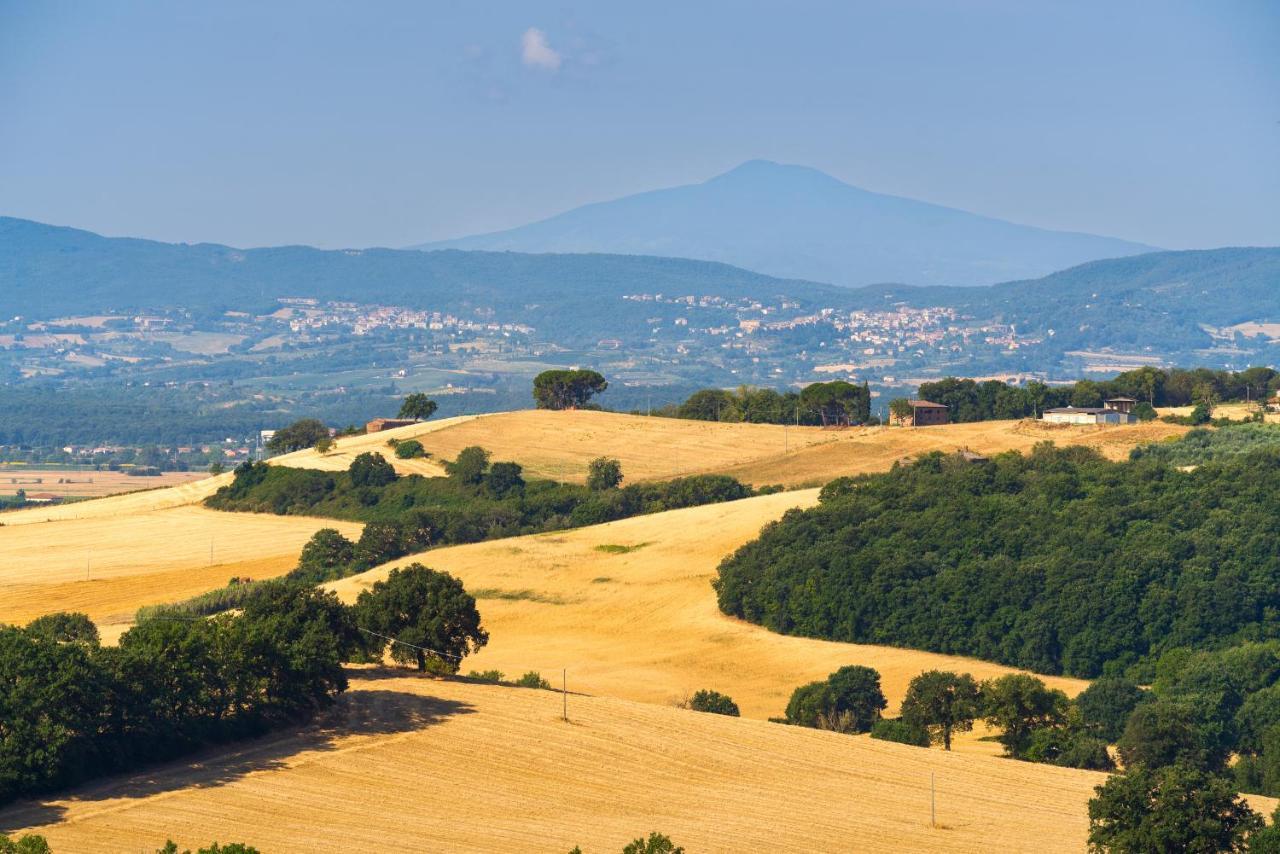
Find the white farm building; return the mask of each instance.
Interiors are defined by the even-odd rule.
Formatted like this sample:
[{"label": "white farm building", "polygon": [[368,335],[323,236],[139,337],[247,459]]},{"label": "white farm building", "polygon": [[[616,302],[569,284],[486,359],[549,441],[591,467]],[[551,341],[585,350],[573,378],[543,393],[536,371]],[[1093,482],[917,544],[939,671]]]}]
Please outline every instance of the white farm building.
[{"label": "white farm building", "polygon": [[1077,407],[1069,406],[1044,410],[1042,420],[1049,423],[1082,424],[1119,424],[1130,423],[1138,419],[1131,412],[1137,401],[1128,397],[1114,397],[1106,400],[1104,407]]}]

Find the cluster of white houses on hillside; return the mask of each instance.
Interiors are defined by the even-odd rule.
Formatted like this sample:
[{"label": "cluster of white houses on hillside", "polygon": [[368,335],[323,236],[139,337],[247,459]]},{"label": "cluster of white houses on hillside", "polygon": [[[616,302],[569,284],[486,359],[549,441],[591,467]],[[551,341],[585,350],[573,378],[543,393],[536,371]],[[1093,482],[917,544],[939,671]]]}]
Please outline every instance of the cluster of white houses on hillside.
[{"label": "cluster of white houses on hillside", "polygon": [[1138,401],[1128,397],[1117,397],[1105,400],[1103,407],[1075,407],[1071,406],[1047,409],[1042,413],[1042,420],[1049,423],[1080,424],[1120,424],[1134,422],[1136,418],[1131,411]]}]

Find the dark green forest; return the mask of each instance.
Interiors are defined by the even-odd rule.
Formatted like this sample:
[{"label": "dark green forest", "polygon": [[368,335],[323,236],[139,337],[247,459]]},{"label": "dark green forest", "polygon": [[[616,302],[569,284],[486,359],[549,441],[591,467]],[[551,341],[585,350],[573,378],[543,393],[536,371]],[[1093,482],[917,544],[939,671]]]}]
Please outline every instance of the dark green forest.
[{"label": "dark green forest", "polygon": [[1280,449],[1267,449],[1207,463],[1189,472],[1152,459],[1112,463],[1086,448],[1057,449],[1045,443],[1026,456],[1008,452],[982,465],[935,453],[885,474],[838,479],[824,488],[818,508],[790,512],[722,563],[715,585],[722,611],[785,633],[969,655],[1043,672],[1093,677],[1103,673],[1146,677],[1161,654],[1180,648],[1208,648],[1280,637]]}]

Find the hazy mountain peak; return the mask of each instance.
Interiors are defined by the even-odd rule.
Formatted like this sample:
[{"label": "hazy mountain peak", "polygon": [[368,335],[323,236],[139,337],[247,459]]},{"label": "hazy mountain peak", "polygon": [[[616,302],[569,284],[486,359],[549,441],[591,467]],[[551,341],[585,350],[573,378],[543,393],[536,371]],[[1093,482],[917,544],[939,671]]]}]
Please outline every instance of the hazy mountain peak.
[{"label": "hazy mountain peak", "polygon": [[535,223],[505,231],[421,245],[420,249],[456,248],[534,252],[591,252],[662,255],[724,262],[782,277],[827,281],[849,286],[894,282],[918,285],[977,285],[1039,276],[1091,260],[1144,253],[1155,248],[1117,239],[1033,228],[929,203],[871,192],[845,183],[812,167],[753,159],[699,184],[656,190],[584,206]]}]

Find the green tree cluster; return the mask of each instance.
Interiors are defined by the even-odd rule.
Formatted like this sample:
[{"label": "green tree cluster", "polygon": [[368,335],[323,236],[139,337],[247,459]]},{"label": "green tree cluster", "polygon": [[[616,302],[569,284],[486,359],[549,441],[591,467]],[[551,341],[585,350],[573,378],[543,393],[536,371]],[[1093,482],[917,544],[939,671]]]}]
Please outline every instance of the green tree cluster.
[{"label": "green tree cluster", "polygon": [[846,425],[867,423],[870,419],[870,389],[865,382],[860,386],[843,381],[808,384],[801,392],[779,392],[772,389],[741,386],[735,390],[703,389],[695,392],[668,414],[684,419],[738,423],[758,423],[816,425]]},{"label": "green tree cluster", "polygon": [[849,733],[869,732],[888,704],[880,685],[880,674],[875,670],[866,666],[855,665],[842,667],[828,676],[826,680],[809,683],[795,689],[786,707],[786,720],[789,724]]},{"label": "green tree cluster", "polygon": [[603,392],[609,387],[604,377],[596,371],[583,369],[571,370],[556,370],[544,371],[536,376],[533,383],[533,395],[538,408],[556,410],[579,409],[587,405],[592,397]]},{"label": "green tree cluster", "polygon": [[1044,442],[1027,455],[1007,452],[976,466],[954,456],[932,454],[883,474],[860,476],[825,491],[818,507],[791,512],[721,563],[715,586],[722,611],[780,632],[853,642],[900,645],[992,660],[1039,672],[1094,677],[1104,673],[1148,677],[1155,661],[1167,650],[1254,638],[1280,638],[1280,624],[1272,616],[1280,607],[1280,448],[1266,448],[1182,470],[1154,459],[1111,463],[1089,448],[1056,448]]},{"label": "green tree cluster", "polygon": [[285,453],[313,447],[319,442],[330,438],[329,429],[319,420],[312,418],[304,418],[276,431],[266,445],[267,450],[273,453]]},{"label": "green tree cluster", "polygon": [[[243,613],[206,619],[157,620],[132,627],[113,648],[99,646],[95,636],[74,626],[84,623],[83,616],[44,618],[26,629],[0,625],[0,758],[0,803],[60,788],[102,775],[177,756],[211,743],[248,736],[306,718],[330,704],[347,683],[340,664],[361,642],[350,613],[333,595],[274,581],[244,607]],[[50,629],[56,624],[73,627],[70,634]]]}]

